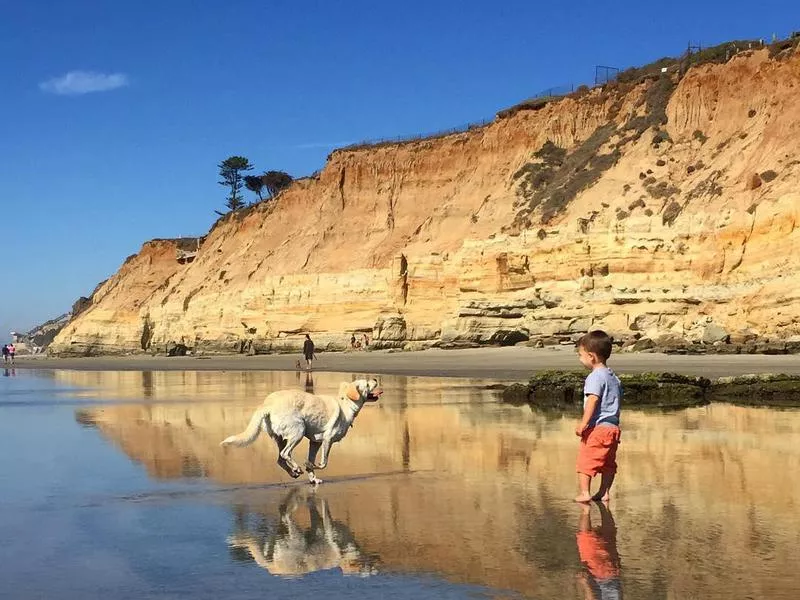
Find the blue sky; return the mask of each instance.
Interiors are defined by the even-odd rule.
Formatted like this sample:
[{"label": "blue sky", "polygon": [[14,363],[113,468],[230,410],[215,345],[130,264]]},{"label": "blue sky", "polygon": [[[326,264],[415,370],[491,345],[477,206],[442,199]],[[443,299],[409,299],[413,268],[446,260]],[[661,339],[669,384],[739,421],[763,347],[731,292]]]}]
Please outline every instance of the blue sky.
[{"label": "blue sky", "polygon": [[0,313],[0,338],[11,328],[22,330],[67,310],[76,297],[88,294],[148,238],[204,234],[224,203],[225,190],[217,184],[217,162],[232,154],[246,155],[259,170],[280,169],[299,177],[321,168],[331,147],[368,138],[432,131],[492,117],[496,111],[551,86],[592,81],[596,63],[625,67],[680,53],[689,40],[709,45],[736,38],[784,37],[800,26],[800,3],[794,1],[641,3],[438,0],[393,2],[357,0],[231,0],[227,2],[176,0],[64,0],[57,2],[0,2],[0,218],[5,240],[0,275],[5,286]]}]

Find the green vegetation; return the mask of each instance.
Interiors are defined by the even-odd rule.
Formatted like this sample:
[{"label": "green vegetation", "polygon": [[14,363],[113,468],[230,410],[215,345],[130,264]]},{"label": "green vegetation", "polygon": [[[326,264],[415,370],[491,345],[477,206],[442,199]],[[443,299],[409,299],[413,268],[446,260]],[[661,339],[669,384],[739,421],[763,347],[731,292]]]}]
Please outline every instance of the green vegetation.
[{"label": "green vegetation", "polygon": [[[247,206],[242,196],[241,191],[243,186],[257,195],[260,202],[264,200],[263,192],[266,188],[269,198],[274,198],[278,193],[291,185],[293,179],[287,172],[270,170],[259,176],[251,175],[244,175],[245,172],[250,171],[254,168],[247,158],[240,156],[231,156],[218,165],[220,177],[219,184],[228,187],[230,191],[226,201],[226,205],[230,212],[235,212]],[[226,214],[215,210],[221,217]]]},{"label": "green vegetation", "polygon": [[768,183],[769,182],[773,181],[777,176],[778,175],[776,171],[772,170],[768,170],[761,173],[760,176],[763,181]]},{"label": "green vegetation", "polygon": [[252,170],[253,167],[247,158],[239,156],[231,156],[218,165],[220,178],[219,184],[231,189],[226,200],[226,206],[231,211],[237,210],[246,205],[240,194],[243,184],[243,172]]},{"label": "green vegetation", "polygon": [[736,404],[755,406],[800,406],[800,377],[781,374],[768,374],[764,375],[752,375],[729,378],[721,378],[713,383],[709,396],[709,400],[717,402],[730,402]]},{"label": "green vegetation", "polygon": [[671,226],[680,214],[683,208],[678,202],[672,201],[664,210],[662,214],[662,223],[665,225]]},{"label": "green vegetation", "polygon": [[653,185],[646,186],[646,190],[650,196],[656,199],[660,199],[669,198],[676,194],[680,193],[680,188],[665,181],[663,181]]},{"label": "green vegetation", "polygon": [[287,173],[282,171],[276,171],[272,170],[264,173],[261,177],[264,187],[266,188],[270,198],[274,198],[279,192],[290,186],[294,179]]},{"label": "green vegetation", "polygon": [[262,192],[264,187],[264,182],[262,177],[258,176],[249,175],[244,177],[244,184],[247,189],[255,193],[258,197],[260,202],[263,200]]},{"label": "green vegetation", "polygon": [[604,172],[616,163],[620,156],[620,151],[614,148],[610,153],[600,154],[600,150],[609,140],[616,131],[616,127],[612,122],[596,129],[591,136],[570,153],[548,141],[534,156],[540,161],[526,164],[514,174],[514,179],[520,179],[518,192],[527,201],[527,205],[520,213],[516,219],[521,220],[541,206],[542,210],[542,222],[547,223],[572,201],[578,193],[594,184]]},{"label": "green vegetation", "polygon": [[[725,402],[755,406],[800,406],[800,377],[780,374],[754,375],[720,378],[713,381],[706,378],[685,376],[671,373],[620,374],[624,392],[624,408],[677,408],[703,405],[712,402]],[[503,390],[503,401],[514,405],[529,404],[540,409],[573,409],[579,411],[583,401],[583,384],[587,373],[583,371],[544,371],[533,375],[527,384],[513,384]]]},{"label": "green vegetation", "polygon": [[[686,199],[691,200],[705,196],[712,198],[720,196],[724,190],[718,182],[722,177],[724,173],[722,170],[714,170],[706,179],[700,182],[687,194]],[[687,168],[687,172],[691,173],[695,171],[701,163]]]},{"label": "green vegetation", "polygon": [[[624,391],[625,406],[670,408],[701,405],[707,402],[706,395],[711,383],[707,378],[691,377],[668,373],[644,373],[620,376]],[[527,402],[539,408],[581,407],[583,400],[583,386],[587,372],[583,371],[544,371],[533,375],[525,389],[518,384],[505,389],[502,400],[516,404]]]}]

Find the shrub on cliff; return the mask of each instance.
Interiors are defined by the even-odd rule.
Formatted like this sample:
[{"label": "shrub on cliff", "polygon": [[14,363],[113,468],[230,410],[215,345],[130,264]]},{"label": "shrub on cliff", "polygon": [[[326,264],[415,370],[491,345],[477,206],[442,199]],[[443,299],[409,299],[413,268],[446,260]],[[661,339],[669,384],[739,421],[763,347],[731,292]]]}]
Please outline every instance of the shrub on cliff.
[{"label": "shrub on cliff", "polygon": [[261,177],[264,187],[266,187],[269,197],[275,197],[279,192],[288,187],[293,182],[293,178],[285,171],[266,171]]},{"label": "shrub on cliff", "polygon": [[244,177],[244,184],[247,189],[255,193],[258,197],[260,202],[263,200],[262,192],[265,185],[262,177],[250,175]]}]

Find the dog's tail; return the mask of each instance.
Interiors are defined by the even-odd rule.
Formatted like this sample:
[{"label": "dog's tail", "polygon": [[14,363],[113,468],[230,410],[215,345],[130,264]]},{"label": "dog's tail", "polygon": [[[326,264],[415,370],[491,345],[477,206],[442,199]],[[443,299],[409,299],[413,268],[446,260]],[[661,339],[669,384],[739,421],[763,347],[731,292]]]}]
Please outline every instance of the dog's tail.
[{"label": "dog's tail", "polygon": [[264,420],[269,415],[269,407],[263,406],[256,409],[251,418],[246,429],[240,434],[230,436],[220,443],[221,447],[231,445],[241,447],[247,446],[254,442],[260,434]]}]

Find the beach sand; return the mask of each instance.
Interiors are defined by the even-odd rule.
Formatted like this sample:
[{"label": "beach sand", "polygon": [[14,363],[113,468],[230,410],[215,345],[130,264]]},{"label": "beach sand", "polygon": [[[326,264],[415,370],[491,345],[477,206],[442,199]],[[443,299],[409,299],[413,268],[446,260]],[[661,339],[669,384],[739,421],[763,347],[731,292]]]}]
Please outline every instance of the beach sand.
[{"label": "beach sand", "polygon": [[[415,352],[392,352],[384,351],[329,353],[320,352],[313,371],[453,377],[469,377],[506,380],[525,380],[532,372],[553,369],[564,370],[581,369],[573,348],[561,347],[538,349],[526,347],[508,347],[453,350],[430,350]],[[16,368],[128,371],[197,370],[220,371],[271,370],[295,370],[296,361],[303,358],[298,354],[252,356],[220,355],[197,357],[155,357],[143,355],[120,357],[59,358],[17,356]],[[700,356],[668,355],[653,353],[620,353],[612,356],[609,366],[622,373],[635,373],[653,371],[666,371],[696,376],[715,377],[759,373],[780,373],[800,375],[800,355],[716,355]]]}]

